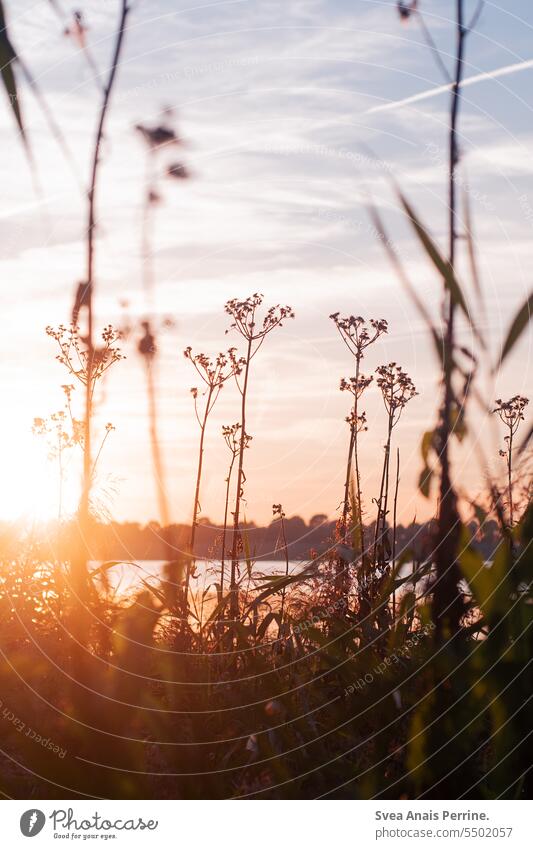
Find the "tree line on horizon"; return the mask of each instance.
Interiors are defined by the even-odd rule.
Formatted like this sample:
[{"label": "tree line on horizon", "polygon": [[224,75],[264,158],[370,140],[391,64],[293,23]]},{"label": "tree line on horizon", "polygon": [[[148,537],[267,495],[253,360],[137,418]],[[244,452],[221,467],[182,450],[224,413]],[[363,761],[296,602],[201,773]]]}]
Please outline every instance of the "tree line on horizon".
[{"label": "tree line on horizon", "polygon": [[[165,561],[170,540],[175,548],[175,558],[186,557],[191,525],[177,522],[163,528],[156,520],[145,523],[128,521],[95,521],[91,525],[91,552],[93,561],[112,561],[128,563],[133,560]],[[337,520],[330,519],[324,514],[315,514],[307,522],[298,515],[285,518],[285,544],[280,534],[279,520],[273,519],[267,526],[250,522],[242,522],[239,528],[247,533],[252,561],[284,560],[287,553],[291,561],[304,561],[322,557],[338,546]],[[397,524],[397,543],[399,551],[409,551],[413,559],[420,562],[431,556],[436,521],[434,517],[425,522],[412,522],[406,525]],[[36,555],[46,560],[56,559],[59,551],[67,549],[75,529],[73,523],[66,523],[58,530],[53,522],[48,524],[48,530],[41,533],[34,547]],[[196,555],[203,561],[220,561],[223,525],[214,523],[207,518],[200,518],[197,527]],[[488,559],[492,556],[501,535],[497,521],[489,519],[481,523],[474,519],[467,525],[474,549]],[[0,523],[1,535],[0,556],[8,557],[17,550],[26,532],[9,523]],[[364,525],[370,536],[375,532],[376,522],[372,521]]]}]

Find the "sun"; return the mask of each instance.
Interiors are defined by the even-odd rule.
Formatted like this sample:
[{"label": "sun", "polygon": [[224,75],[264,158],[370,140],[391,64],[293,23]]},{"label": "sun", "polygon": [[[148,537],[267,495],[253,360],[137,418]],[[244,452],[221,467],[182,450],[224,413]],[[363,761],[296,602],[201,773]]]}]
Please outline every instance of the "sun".
[{"label": "sun", "polygon": [[75,512],[79,495],[79,490],[77,470],[70,463],[66,462],[60,487],[59,465],[57,460],[49,459],[46,444],[31,432],[31,424],[28,429],[11,427],[3,425],[0,444],[0,467],[2,478],[2,485],[0,489],[0,521],[46,521],[56,519],[61,515],[64,520]]}]

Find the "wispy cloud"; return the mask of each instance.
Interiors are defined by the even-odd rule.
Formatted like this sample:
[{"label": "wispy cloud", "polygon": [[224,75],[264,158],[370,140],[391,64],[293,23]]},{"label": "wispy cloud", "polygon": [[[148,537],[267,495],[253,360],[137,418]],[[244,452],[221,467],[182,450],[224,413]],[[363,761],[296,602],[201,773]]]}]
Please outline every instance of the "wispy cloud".
[{"label": "wispy cloud", "polygon": [[[436,97],[451,90],[453,84],[444,84],[423,91],[413,95],[389,102],[376,105],[365,110],[365,114],[374,114],[396,110],[409,105]],[[464,78],[462,85],[462,89],[485,81],[494,80],[533,68],[533,59],[528,59],[520,62],[507,65],[488,71],[483,72]]]}]

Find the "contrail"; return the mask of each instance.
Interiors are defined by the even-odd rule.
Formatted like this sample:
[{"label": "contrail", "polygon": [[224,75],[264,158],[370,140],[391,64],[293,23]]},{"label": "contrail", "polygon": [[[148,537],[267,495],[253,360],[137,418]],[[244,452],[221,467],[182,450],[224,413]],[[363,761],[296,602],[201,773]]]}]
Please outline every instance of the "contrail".
[{"label": "contrail", "polygon": [[[420,101],[428,99],[450,90],[453,84],[451,83],[435,87],[397,101],[393,101],[375,106],[366,110],[366,114],[388,111]],[[489,71],[480,73],[466,78],[462,81],[461,88],[473,85],[484,80],[494,79],[510,75],[523,70],[533,68],[533,59],[529,59],[521,62],[505,66]]]}]

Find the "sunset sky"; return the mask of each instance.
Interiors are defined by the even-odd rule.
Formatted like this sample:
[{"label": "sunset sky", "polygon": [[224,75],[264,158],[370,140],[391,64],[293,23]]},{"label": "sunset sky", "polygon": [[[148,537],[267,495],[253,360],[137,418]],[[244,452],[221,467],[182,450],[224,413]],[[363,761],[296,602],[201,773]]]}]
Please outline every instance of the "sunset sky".
[{"label": "sunset sky", "polygon": [[[348,436],[348,399],[338,391],[339,378],[353,375],[353,365],[328,316],[333,312],[387,319],[391,332],[372,349],[364,370],[370,375],[380,363],[396,360],[409,372],[420,394],[411,402],[395,434],[401,449],[402,522],[431,515],[432,505],[417,495],[421,434],[434,423],[438,395],[436,363],[424,328],[403,291],[370,224],[366,209],[369,194],[380,208],[413,283],[437,317],[440,304],[439,281],[402,218],[390,184],[394,174],[444,249],[447,218],[445,189],[448,93],[440,92],[408,104],[399,101],[439,87],[443,81],[415,22],[402,26],[391,0],[236,0],[210,3],[136,0],[132,8],[105,144],[98,200],[96,307],[99,325],[122,322],[121,301],[127,301],[129,317],[143,317],[140,241],[145,149],[133,125],[160,123],[163,108],[173,107],[184,146],[161,156],[161,163],[182,159],[194,176],[187,182],[163,180],[155,227],[157,310],[177,323],[162,336],[158,379],[162,437],[174,520],[190,519],[198,437],[189,390],[197,382],[182,349],[214,353],[238,342],[223,311],[225,300],[263,291],[266,304],[291,303],[297,317],[270,336],[252,366],[249,425],[254,445],[247,453],[246,516],[258,522],[270,521],[272,502],[282,502],[287,515],[334,514],[342,500],[342,480]],[[44,327],[68,322],[76,283],[84,277],[85,199],[28,89],[21,84],[22,103],[41,186],[40,197],[35,191],[6,99],[0,112],[2,175],[0,269],[3,287],[0,377],[3,398],[0,519],[31,513],[42,498],[53,516],[57,474],[31,431],[33,416],[47,416],[62,406],[61,384],[69,382]],[[469,196],[486,299],[486,319],[480,319],[495,361],[510,320],[531,289],[533,258],[533,67],[475,82],[464,89],[461,122],[463,185]],[[100,94],[92,72],[45,0],[19,0],[5,3],[13,42],[34,74],[74,155],[77,175],[85,184]],[[98,427],[110,420],[115,426],[99,467],[96,496],[103,512],[119,520],[147,521],[158,517],[151,472],[142,364],[130,342],[99,396]],[[467,45],[466,78],[533,60],[533,11],[530,2],[515,0],[511,12],[489,1]],[[227,455],[219,430],[239,419],[237,392],[226,386],[209,425],[201,516],[221,520]],[[385,431],[384,409],[375,386],[365,398],[370,431],[361,437],[363,486],[370,519]],[[90,47],[99,69],[106,70],[119,3],[92,0],[83,4]],[[493,387],[480,380],[487,399],[531,391],[531,337],[523,339]],[[481,485],[480,466],[472,445],[478,438],[489,456],[498,454],[487,420],[475,415],[472,440],[459,453],[455,471],[459,484]],[[453,2],[420,3],[445,60],[451,63]],[[476,302],[466,262],[460,262],[464,285],[473,306]]]}]

